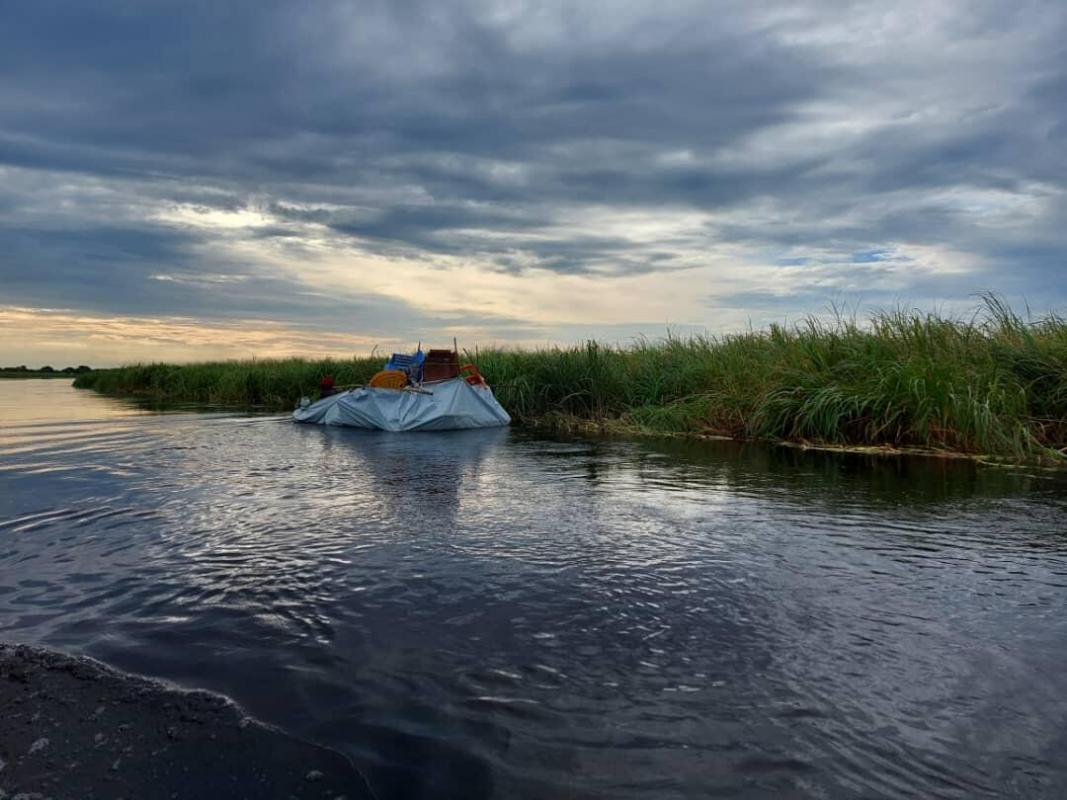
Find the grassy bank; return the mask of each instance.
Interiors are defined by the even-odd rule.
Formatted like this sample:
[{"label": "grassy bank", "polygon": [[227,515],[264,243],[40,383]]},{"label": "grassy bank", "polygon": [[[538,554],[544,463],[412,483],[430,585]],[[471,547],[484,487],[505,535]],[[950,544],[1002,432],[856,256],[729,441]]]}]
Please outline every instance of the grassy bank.
[{"label": "grassy bank", "polygon": [[[593,423],[653,433],[709,434],[839,446],[881,446],[930,449],[1030,461],[1067,462],[1067,320],[1054,316],[1026,321],[992,298],[973,317],[961,319],[916,312],[886,311],[860,322],[843,317],[829,323],[810,318],[797,326],[718,337],[675,338],[611,348],[593,342],[563,349],[482,351],[476,360],[501,402],[519,422],[579,426]],[[144,395],[166,400],[262,405],[289,409],[302,394],[315,394],[321,374],[332,373],[339,384],[362,383],[383,363],[380,358],[312,361],[298,359],[175,365],[151,364],[96,371],[80,376],[74,385],[114,394]]]}]

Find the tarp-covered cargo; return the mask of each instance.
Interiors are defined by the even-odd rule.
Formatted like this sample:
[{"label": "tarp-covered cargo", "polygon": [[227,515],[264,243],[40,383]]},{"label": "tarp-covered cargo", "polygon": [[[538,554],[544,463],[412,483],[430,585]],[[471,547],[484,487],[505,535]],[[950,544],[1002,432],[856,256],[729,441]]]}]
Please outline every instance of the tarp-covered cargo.
[{"label": "tarp-covered cargo", "polygon": [[316,424],[346,426],[393,431],[433,431],[503,426],[510,424],[510,417],[485,383],[473,384],[461,377],[450,380],[425,384],[420,388],[397,389],[362,387],[330,396],[295,410],[292,417],[297,421]]}]

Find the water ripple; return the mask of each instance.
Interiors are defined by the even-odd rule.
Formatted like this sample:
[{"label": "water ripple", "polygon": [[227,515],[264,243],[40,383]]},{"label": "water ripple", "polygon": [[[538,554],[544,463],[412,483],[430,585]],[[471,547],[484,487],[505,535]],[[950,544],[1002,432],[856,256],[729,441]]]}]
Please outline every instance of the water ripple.
[{"label": "water ripple", "polygon": [[301,427],[274,415],[154,413],[50,384],[0,388],[0,635],[89,653],[124,668],[230,694],[260,717],[346,751],[367,772],[381,797],[512,797],[696,798],[711,795],[845,797],[1060,797],[1067,791],[1067,679],[1062,668],[1067,639],[1067,493],[1062,479],[926,460],[852,458],[719,443],[649,443],[544,439],[509,430],[404,436]]}]

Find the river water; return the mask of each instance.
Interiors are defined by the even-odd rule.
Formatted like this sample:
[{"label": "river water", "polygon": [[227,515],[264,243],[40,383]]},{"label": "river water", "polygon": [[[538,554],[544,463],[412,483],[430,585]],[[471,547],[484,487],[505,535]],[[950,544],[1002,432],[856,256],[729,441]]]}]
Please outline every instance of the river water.
[{"label": "river water", "polygon": [[280,416],[152,410],[76,390],[57,381],[0,381],[0,638],[90,655],[122,669],[224,693],[261,719],[350,755],[381,798],[450,798],[947,797],[1067,797],[1067,481],[1050,473],[981,468],[965,462],[830,455],[753,445],[543,438],[518,430],[388,435],[297,425]]}]

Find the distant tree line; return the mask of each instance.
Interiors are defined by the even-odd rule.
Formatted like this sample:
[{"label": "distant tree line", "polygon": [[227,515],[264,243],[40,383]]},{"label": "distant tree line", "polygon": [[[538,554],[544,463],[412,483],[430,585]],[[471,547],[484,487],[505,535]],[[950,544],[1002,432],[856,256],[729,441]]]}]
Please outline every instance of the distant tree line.
[{"label": "distant tree line", "polygon": [[76,367],[70,366],[66,367],[61,370],[58,370],[49,365],[44,366],[39,369],[33,369],[23,365],[19,366],[10,366],[0,367],[0,371],[5,372],[27,372],[56,373],[58,372],[70,374],[76,374],[90,372],[92,368],[85,365],[80,365]]}]

